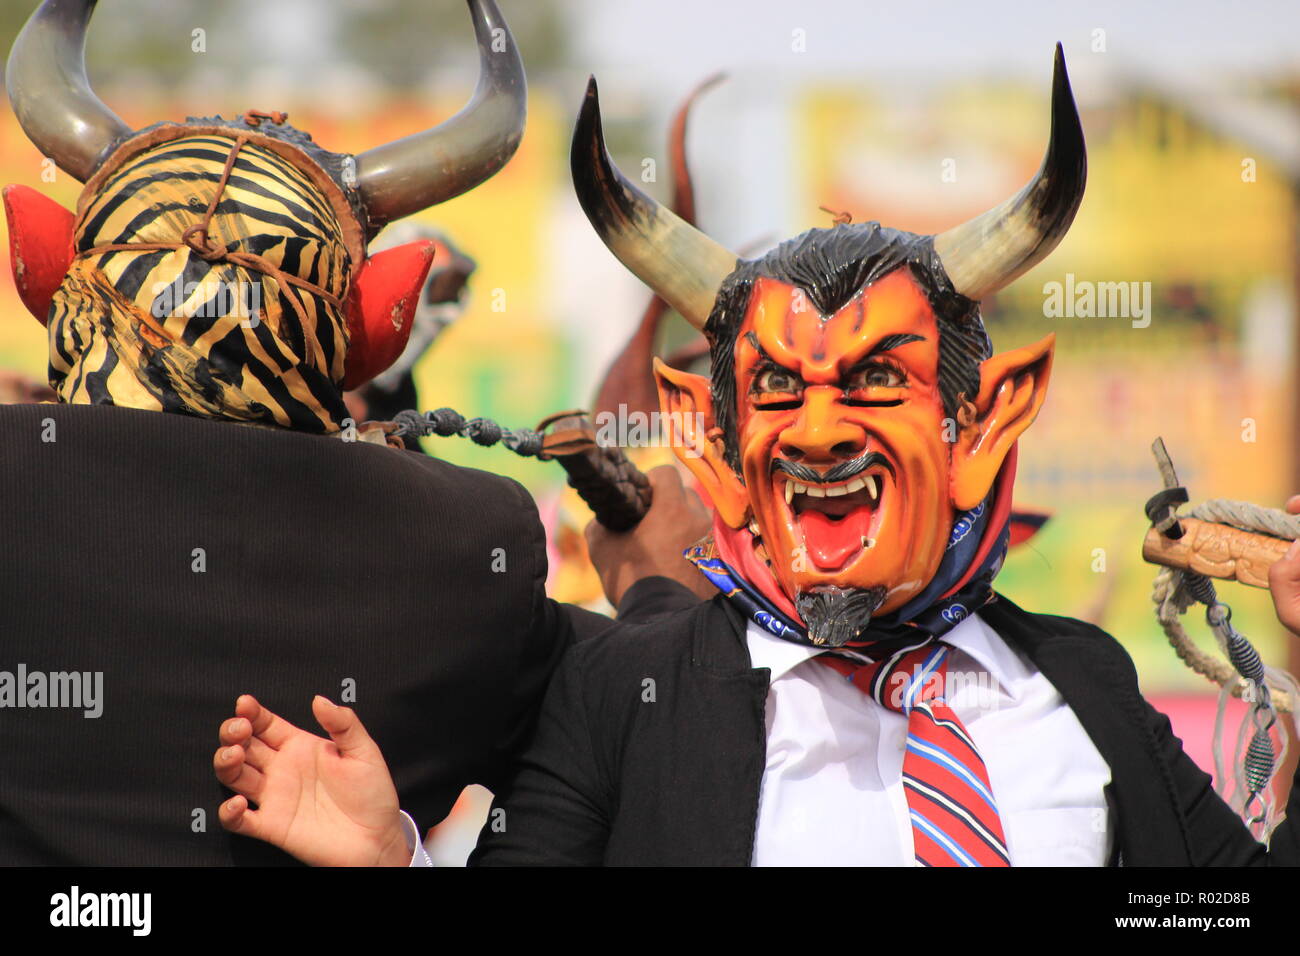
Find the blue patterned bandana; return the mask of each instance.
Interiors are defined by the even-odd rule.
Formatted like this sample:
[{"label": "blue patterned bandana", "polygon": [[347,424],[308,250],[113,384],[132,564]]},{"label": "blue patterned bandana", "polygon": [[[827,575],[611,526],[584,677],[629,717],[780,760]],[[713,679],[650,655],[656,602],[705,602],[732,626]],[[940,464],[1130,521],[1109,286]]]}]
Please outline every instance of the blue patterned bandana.
[{"label": "blue patterned bandana", "polygon": [[[872,620],[866,635],[847,646],[863,646],[900,638],[939,637],[993,598],[991,583],[1004,561],[1009,539],[1009,520],[991,532],[998,537],[974,575],[956,592],[942,598],[967,573],[989,528],[990,505],[988,499],[972,509],[961,514],[954,522],[944,557],[929,584],[917,596],[893,613]],[[815,647],[801,621],[791,619],[717,555],[711,536],[686,550],[685,557],[747,617],[772,635],[796,643]]]}]

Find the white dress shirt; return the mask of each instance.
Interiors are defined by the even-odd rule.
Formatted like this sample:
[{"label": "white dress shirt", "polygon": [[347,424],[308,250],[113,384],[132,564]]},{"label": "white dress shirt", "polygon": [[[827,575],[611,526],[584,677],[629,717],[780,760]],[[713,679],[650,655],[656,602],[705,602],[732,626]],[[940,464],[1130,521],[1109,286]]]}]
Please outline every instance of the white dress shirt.
[{"label": "white dress shirt", "polygon": [[[784,641],[750,623],[746,634],[752,666],[772,670],[766,705],[767,751],[752,864],[756,866],[854,865],[914,866],[913,838],[901,773],[907,733],[907,718],[876,703],[832,668],[812,660],[821,650]],[[1069,707],[1043,675],[977,616],[970,616],[942,638],[956,649],[949,656],[949,703],[966,726],[986,764],[1013,866],[1104,866],[1109,859],[1112,831],[1103,789],[1110,781],[1110,770]]]}]

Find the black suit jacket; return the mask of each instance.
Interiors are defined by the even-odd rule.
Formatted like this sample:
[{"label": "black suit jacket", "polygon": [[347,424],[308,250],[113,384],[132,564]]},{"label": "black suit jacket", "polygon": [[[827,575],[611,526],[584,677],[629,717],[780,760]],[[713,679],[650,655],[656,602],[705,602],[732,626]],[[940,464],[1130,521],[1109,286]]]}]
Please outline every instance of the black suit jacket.
[{"label": "black suit jacket", "polygon": [[[542,864],[749,865],[754,842],[766,743],[764,712],[770,671],[751,668],[742,616],[721,597],[655,621],[616,629],[570,650],[548,690],[534,741],[511,784],[499,794],[495,805],[506,813],[490,817],[471,862],[480,865]],[[1114,814],[1116,862],[1138,866],[1232,866],[1298,863],[1300,853],[1293,821],[1300,812],[1300,788],[1293,789],[1288,818],[1273,835],[1270,852],[1254,840],[1172,735],[1169,721],[1143,700],[1129,655],[1112,637],[1094,626],[1073,619],[1028,613],[1002,597],[979,612],[1007,643],[1023,651],[1060,692],[1111,769],[1107,798]]]},{"label": "black suit jacket", "polygon": [[[318,731],[308,705],[314,693],[353,702],[386,756],[406,805],[421,821],[440,821],[466,783],[498,786],[530,732],[552,668],[574,640],[610,626],[609,618],[555,604],[545,596],[546,544],[534,503],[521,486],[509,479],[386,447],[131,409],[48,405],[0,407],[0,671],[103,672],[103,716],[86,719],[81,709],[0,709],[0,864],[209,864],[289,862],[277,849],[223,832],[214,810],[227,796],[211,772],[218,726],[247,691],[299,726]],[[663,579],[651,579],[636,591],[653,610],[689,592]]]}]

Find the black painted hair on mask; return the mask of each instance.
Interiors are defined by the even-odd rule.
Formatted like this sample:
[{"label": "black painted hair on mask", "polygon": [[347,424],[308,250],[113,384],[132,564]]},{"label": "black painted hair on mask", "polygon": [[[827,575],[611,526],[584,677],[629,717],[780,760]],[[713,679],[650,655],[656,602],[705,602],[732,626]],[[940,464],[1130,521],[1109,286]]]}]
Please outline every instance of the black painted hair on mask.
[{"label": "black painted hair on mask", "polygon": [[734,347],[756,279],[770,278],[802,289],[820,314],[827,317],[841,308],[862,288],[901,267],[907,267],[923,289],[938,319],[939,387],[946,415],[956,418],[960,393],[972,399],[979,390],[979,364],[993,353],[979,313],[978,304],[954,291],[929,237],[882,227],[876,222],[813,229],[784,242],[757,259],[742,261],[722,284],[704,330],[710,342],[712,395],[716,423],[723,433],[727,462],[738,475],[741,471],[736,423]]}]

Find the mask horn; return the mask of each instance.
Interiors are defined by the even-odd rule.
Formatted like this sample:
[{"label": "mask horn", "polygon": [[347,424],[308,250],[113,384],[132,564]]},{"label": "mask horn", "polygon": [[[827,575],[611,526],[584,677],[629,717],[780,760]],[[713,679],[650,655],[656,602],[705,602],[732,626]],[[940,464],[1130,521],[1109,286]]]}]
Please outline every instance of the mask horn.
[{"label": "mask horn", "polygon": [[480,77],[471,101],[456,115],[436,127],[366,151],[356,156],[358,187],[364,199],[372,229],[462,194],[497,173],[515,153],[523,134],[526,114],[526,76],[515,42],[493,0],[468,0],[480,55]]},{"label": "mask horn", "polygon": [[403,352],[411,334],[414,318],[438,245],[431,241],[415,241],[370,256],[356,275],[347,301],[349,338],[343,386],[345,390],[358,388],[391,366]]},{"label": "mask horn", "polygon": [[84,57],[86,30],[97,0],[45,0],[22,28],[12,47],[4,74],[11,105],[26,135],[43,154],[53,159],[57,166],[82,183],[90,178],[113,146],[133,131],[95,96],[87,79]]},{"label": "mask horn", "polygon": [[736,268],[737,256],[636,188],[613,164],[605,147],[595,78],[590,79],[575,131],[571,155],[572,176],[579,202],[598,235],[619,260],[697,329],[704,328],[721,283]]},{"label": "mask horn", "polygon": [[934,246],[953,285],[960,294],[977,301],[1007,286],[1054,250],[1069,229],[1083,196],[1086,179],[1086,148],[1077,108],[1072,93],[1060,43],[1055,50],[1050,139],[1043,163],[1035,177],[1014,197],[976,218],[934,237]]}]

